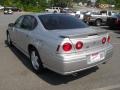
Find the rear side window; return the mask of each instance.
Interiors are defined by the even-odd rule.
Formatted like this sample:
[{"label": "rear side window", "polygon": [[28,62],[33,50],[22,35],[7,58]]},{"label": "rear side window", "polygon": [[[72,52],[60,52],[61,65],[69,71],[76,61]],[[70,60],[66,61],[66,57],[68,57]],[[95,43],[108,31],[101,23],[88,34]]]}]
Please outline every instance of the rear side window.
[{"label": "rear side window", "polygon": [[21,23],[24,17],[25,16],[20,16],[15,22],[15,24],[14,24],[16,28],[20,28]]},{"label": "rear side window", "polygon": [[33,30],[37,25],[38,24],[36,18],[33,16],[24,16],[24,18],[21,24],[21,28],[29,30]]},{"label": "rear side window", "polygon": [[67,29],[71,29],[84,28],[88,27],[85,23],[80,20],[79,20],[76,18],[72,16],[65,14],[45,14],[47,15],[42,15],[38,16],[40,20],[45,28],[45,29],[50,30],[56,30]]}]

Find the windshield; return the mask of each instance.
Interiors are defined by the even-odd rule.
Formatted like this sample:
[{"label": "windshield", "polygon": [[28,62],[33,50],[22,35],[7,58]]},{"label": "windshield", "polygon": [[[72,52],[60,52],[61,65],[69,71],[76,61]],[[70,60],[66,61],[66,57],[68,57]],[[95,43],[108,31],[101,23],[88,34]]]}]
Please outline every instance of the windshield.
[{"label": "windshield", "polygon": [[45,29],[50,30],[55,30],[58,29],[56,30],[67,29],[72,29],[83,28],[88,27],[85,23],[78,19],[72,16],[65,14],[48,14],[44,15],[40,15],[38,16],[40,20],[45,28]]}]

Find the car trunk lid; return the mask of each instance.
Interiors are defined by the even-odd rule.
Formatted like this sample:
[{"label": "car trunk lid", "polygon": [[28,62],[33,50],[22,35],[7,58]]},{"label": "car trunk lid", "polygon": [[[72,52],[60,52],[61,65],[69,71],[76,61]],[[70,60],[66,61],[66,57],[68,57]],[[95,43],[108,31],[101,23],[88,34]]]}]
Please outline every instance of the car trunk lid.
[{"label": "car trunk lid", "polygon": [[[74,30],[70,30],[66,31],[56,32],[55,36],[56,35],[57,35],[61,38],[65,39],[68,38],[72,44],[75,51],[76,52],[84,51],[92,49],[96,49],[94,48],[99,49],[97,48],[102,47],[108,43],[104,43],[103,45],[103,38],[106,38],[106,42],[107,40],[108,35],[107,31],[101,31],[95,30],[91,28],[83,28],[85,29],[81,29],[77,30],[79,29]],[[83,43],[83,47],[79,49],[78,49],[76,45],[78,42],[82,42]]]}]

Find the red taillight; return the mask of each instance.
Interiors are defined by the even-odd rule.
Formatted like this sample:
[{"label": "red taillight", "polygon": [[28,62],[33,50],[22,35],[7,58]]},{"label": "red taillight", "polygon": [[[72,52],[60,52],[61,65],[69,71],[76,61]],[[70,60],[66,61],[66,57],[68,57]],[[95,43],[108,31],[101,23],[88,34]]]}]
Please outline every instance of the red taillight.
[{"label": "red taillight", "polygon": [[76,43],[76,49],[81,49],[83,47],[83,43],[80,41]]},{"label": "red taillight", "polygon": [[63,50],[66,51],[70,51],[72,49],[72,45],[70,43],[67,43],[63,44]]},{"label": "red taillight", "polygon": [[102,40],[102,44],[105,44],[106,42],[106,37],[103,37]]},{"label": "red taillight", "polygon": [[111,40],[110,35],[109,37],[108,35],[107,41],[109,44]]}]

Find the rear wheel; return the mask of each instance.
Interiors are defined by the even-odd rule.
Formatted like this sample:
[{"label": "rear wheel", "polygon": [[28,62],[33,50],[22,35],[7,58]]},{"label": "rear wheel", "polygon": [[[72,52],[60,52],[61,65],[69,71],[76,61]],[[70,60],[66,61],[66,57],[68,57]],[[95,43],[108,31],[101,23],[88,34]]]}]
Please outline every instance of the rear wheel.
[{"label": "rear wheel", "polygon": [[32,66],[36,73],[41,73],[42,72],[44,68],[41,61],[39,54],[37,51],[38,50],[32,49],[30,52],[30,58]]},{"label": "rear wheel", "polygon": [[57,13],[57,11],[54,11],[54,13]]},{"label": "rear wheel", "polygon": [[98,19],[95,21],[96,26],[101,26],[102,22],[102,20]]}]

